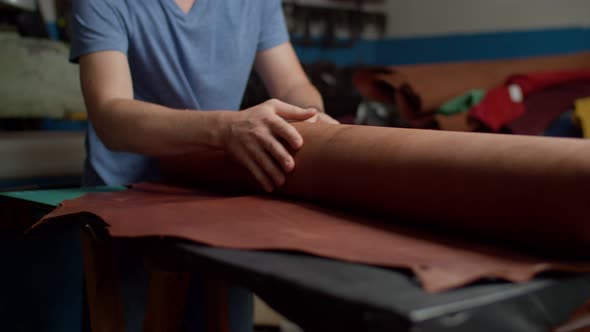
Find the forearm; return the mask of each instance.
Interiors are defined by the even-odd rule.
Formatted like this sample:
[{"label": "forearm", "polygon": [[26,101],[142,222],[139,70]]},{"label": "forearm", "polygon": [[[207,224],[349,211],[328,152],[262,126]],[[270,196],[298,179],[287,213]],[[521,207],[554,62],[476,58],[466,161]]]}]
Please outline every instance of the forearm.
[{"label": "forearm", "polygon": [[325,112],[322,98],[320,94],[316,88],[312,84],[308,82],[303,82],[305,83],[298,84],[292,87],[281,96],[278,96],[278,98],[285,102],[299,107],[306,108],[313,108],[320,112]]},{"label": "forearm", "polygon": [[89,113],[94,127],[101,139],[110,150],[130,152],[157,157],[195,152],[206,149],[219,149],[222,144],[221,131],[228,117],[232,116],[231,111],[193,111],[177,110],[154,104],[128,99],[114,99],[98,107]]}]

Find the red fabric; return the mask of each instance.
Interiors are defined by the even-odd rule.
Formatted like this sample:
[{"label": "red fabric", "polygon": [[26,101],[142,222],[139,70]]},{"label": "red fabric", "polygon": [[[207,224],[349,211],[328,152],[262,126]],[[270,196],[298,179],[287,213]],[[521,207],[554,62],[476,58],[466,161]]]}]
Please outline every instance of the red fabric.
[{"label": "red fabric", "polygon": [[498,132],[503,127],[521,117],[526,111],[525,106],[523,102],[515,102],[511,100],[508,90],[510,85],[516,84],[522,89],[523,100],[529,95],[543,90],[547,88],[561,85],[573,82],[590,82],[590,71],[586,70],[571,71],[540,72],[534,73],[513,75],[508,78],[504,84],[489,91],[481,102],[469,111],[471,117],[483,123],[494,132]]},{"label": "red fabric", "polygon": [[566,71],[546,72],[542,72],[514,75],[509,77],[505,86],[516,84],[520,86],[525,97],[530,94],[549,87],[574,82],[590,81],[590,71],[586,70],[579,70],[575,71]]},{"label": "red fabric", "polygon": [[473,107],[469,112],[471,117],[476,119],[483,123],[494,132],[498,132],[503,126],[517,119],[524,114],[525,110],[524,104],[520,102],[513,102],[510,97],[507,86],[501,86],[489,91],[481,102]]}]

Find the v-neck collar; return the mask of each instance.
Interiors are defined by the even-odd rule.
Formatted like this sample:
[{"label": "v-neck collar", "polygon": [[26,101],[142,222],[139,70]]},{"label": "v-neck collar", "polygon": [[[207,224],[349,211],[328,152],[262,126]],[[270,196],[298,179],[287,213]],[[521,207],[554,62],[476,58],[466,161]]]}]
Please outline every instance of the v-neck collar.
[{"label": "v-neck collar", "polygon": [[187,18],[191,18],[200,15],[204,11],[203,9],[207,0],[195,0],[188,12],[184,12],[181,8],[176,2],[175,0],[161,0],[164,4],[166,6],[176,15],[186,19]]}]

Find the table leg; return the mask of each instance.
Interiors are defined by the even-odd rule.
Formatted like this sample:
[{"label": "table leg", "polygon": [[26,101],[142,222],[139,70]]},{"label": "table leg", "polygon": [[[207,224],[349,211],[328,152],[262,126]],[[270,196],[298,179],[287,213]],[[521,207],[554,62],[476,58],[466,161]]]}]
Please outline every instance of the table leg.
[{"label": "table leg", "polygon": [[[178,272],[152,271],[151,276],[149,295],[144,324],[144,332],[158,332],[163,331],[178,332],[182,331],[182,324],[190,281],[190,273]],[[225,282],[207,277],[204,280],[204,299],[206,326],[206,332],[229,332],[229,322],[228,287]]]},{"label": "table leg", "polygon": [[[85,228],[82,232],[82,240],[85,276],[92,332],[124,332],[125,328],[117,262],[112,243],[106,240],[96,238],[89,229]],[[148,300],[144,322],[144,331],[149,332],[169,331],[173,332],[182,330],[182,323],[190,282],[190,272],[172,272],[150,269],[150,282]],[[229,295],[228,286],[225,282],[207,275],[204,279],[204,301],[207,332],[229,332]]]},{"label": "table leg", "polygon": [[162,331],[177,332],[182,331],[182,325],[190,282],[190,273],[186,272],[171,272],[156,270],[151,270],[149,292],[144,323],[144,332],[158,332]]},{"label": "table leg", "polygon": [[229,289],[227,283],[211,276],[206,275],[204,279],[204,296],[205,306],[206,328],[206,332],[229,332]]},{"label": "table leg", "polygon": [[[157,326],[167,326],[167,329],[153,329],[149,331],[178,331],[181,326],[172,324],[166,325],[166,321],[181,322],[184,314],[195,314],[183,310],[186,305],[191,273],[187,272],[164,272],[161,267],[166,265],[167,256],[176,254],[157,250],[152,251],[145,256],[145,266],[151,274],[149,302],[146,313],[146,327],[148,322]],[[201,271],[203,275],[203,298],[206,332],[229,332],[229,287],[226,282],[222,281],[206,271]]]},{"label": "table leg", "polygon": [[91,327],[93,332],[124,332],[124,323],[123,310],[119,282],[119,273],[112,245],[109,241],[95,238],[92,233],[86,228],[82,230],[82,243],[84,262],[84,268],[88,301]]}]

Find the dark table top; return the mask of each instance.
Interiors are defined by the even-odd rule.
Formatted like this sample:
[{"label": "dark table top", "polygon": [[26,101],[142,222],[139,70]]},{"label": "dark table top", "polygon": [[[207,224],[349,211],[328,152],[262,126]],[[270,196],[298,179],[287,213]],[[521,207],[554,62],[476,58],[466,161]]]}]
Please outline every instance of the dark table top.
[{"label": "dark table top", "polygon": [[516,284],[490,280],[439,294],[426,294],[411,274],[400,270],[387,269],[288,252],[248,251],[214,248],[177,240],[154,239],[149,241],[150,255],[154,264],[173,270],[204,271],[213,272],[221,278],[251,289],[275,309],[307,331],[508,331],[531,332],[550,331],[567,321],[573,312],[590,298],[590,275],[580,276],[545,276],[526,283]]}]

